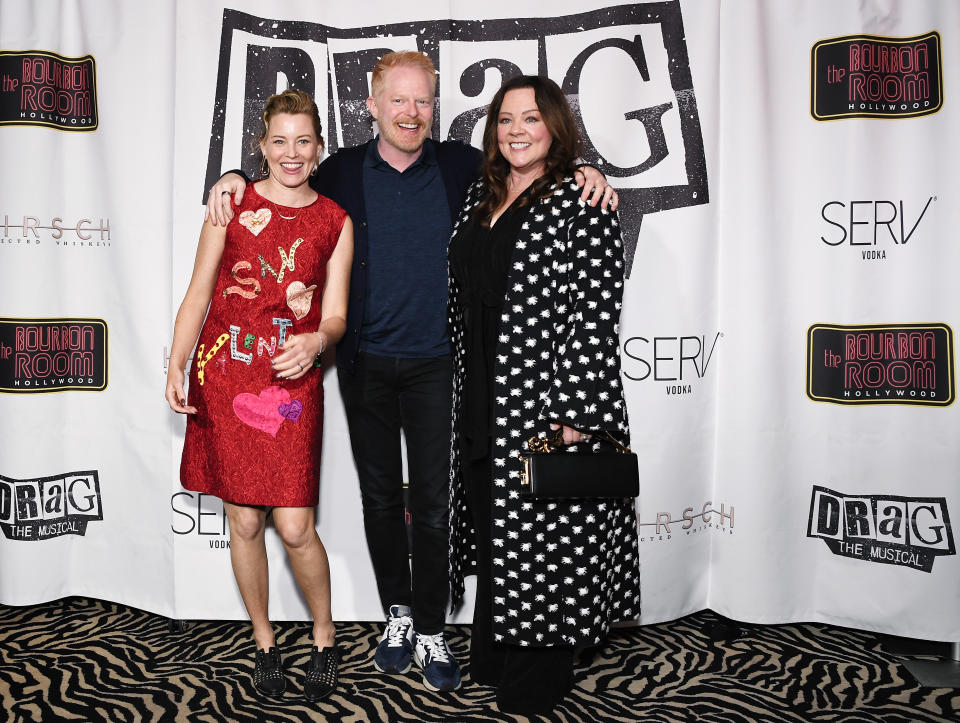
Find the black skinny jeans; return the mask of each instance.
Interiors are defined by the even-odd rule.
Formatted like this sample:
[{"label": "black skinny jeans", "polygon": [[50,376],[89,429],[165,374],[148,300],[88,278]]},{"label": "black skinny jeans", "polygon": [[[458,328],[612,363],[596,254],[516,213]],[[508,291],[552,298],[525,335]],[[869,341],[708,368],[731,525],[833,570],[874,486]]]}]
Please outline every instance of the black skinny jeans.
[{"label": "black skinny jeans", "polygon": [[[448,489],[452,364],[449,356],[426,359],[383,357],[359,353],[354,374],[338,372],[339,385],[346,412],[351,444],[360,484],[365,531],[382,605],[386,613],[391,604],[410,605],[416,632],[431,635],[443,631],[448,597]],[[409,482],[408,502],[412,529],[412,550],[409,546],[404,516],[403,479],[400,439],[401,428],[406,441]]]}]

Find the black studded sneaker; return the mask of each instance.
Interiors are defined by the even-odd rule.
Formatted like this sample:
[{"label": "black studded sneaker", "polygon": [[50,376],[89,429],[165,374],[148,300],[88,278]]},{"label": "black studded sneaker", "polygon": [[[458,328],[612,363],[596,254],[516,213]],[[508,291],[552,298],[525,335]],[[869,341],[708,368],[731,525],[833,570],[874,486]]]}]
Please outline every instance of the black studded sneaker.
[{"label": "black studded sneaker", "polygon": [[307,671],[304,686],[304,694],[307,701],[315,702],[327,697],[336,689],[338,681],[338,667],[342,651],[336,646],[329,646],[322,649],[313,646],[310,656],[310,665]]},{"label": "black studded sneaker", "polygon": [[258,649],[256,653],[256,658],[254,674],[254,687],[261,693],[268,696],[281,696],[285,689],[286,681],[279,652],[276,647],[272,647],[268,650]]}]

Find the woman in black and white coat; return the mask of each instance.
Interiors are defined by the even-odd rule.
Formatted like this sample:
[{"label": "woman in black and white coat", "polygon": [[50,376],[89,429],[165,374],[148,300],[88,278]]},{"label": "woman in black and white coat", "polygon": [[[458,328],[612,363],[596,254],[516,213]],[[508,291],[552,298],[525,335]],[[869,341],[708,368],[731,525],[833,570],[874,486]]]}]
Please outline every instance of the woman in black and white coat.
[{"label": "woman in black and white coat", "polygon": [[530,436],[547,436],[560,426],[571,451],[602,430],[627,441],[627,413],[621,385],[618,329],[623,283],[622,243],[616,214],[584,204],[572,177],[580,143],[572,113],[561,90],[548,78],[522,75],[507,82],[491,102],[483,138],[484,168],[481,180],[472,186],[450,243],[450,323],[455,363],[454,409],[451,476],[451,590],[454,601],[463,596],[463,578],[475,565],[478,576],[470,669],[473,680],[496,687],[500,710],[523,713],[547,712],[571,688],[574,646],[599,644],[613,622],[639,617],[639,568],[636,521],[632,499],[527,501],[520,498],[520,456]]}]

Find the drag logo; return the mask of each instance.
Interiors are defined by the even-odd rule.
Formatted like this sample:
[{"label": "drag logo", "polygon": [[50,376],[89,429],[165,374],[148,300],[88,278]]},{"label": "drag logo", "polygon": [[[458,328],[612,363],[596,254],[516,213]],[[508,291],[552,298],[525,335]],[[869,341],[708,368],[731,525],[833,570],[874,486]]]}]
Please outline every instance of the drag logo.
[{"label": "drag logo", "polygon": [[827,225],[820,236],[820,242],[832,247],[849,246],[857,249],[863,260],[882,260],[887,258],[887,251],[906,245],[916,233],[932,204],[937,201],[937,196],[929,196],[918,201],[892,200],[872,200],[828,201],[821,207],[820,216]]},{"label": "drag logo", "polygon": [[99,319],[64,318],[44,319],[18,319],[0,318],[0,393],[34,393],[72,391],[103,391],[107,385],[107,323]]},{"label": "drag logo", "polygon": [[93,56],[67,57],[51,52],[32,50],[28,51],[0,51],[0,125],[26,125],[48,127],[70,131],[92,131],[98,127],[95,62]]},{"label": "drag logo", "polygon": [[0,219],[0,246],[35,246],[49,240],[59,247],[111,247],[111,236],[110,219],[101,217],[95,218],[76,218],[66,219],[60,216],[49,218],[31,215],[19,215],[1,214]]},{"label": "drag logo", "polygon": [[640,531],[639,542],[647,542],[667,541],[682,536],[695,536],[702,533],[711,532],[730,535],[734,533],[735,521],[735,508],[721,503],[717,506],[713,501],[709,500],[702,505],[687,507],[676,517],[669,511],[657,512],[654,521],[645,522],[637,518]]},{"label": "drag logo", "polygon": [[937,406],[949,406],[955,399],[954,360],[952,329],[944,324],[913,324],[897,325],[885,324],[856,326],[816,324],[807,329],[807,396],[815,401],[843,404],[899,404]]},{"label": "drag logo", "polygon": [[847,118],[911,118],[935,113],[941,108],[943,100],[941,42],[939,33],[933,31],[924,35],[903,38],[866,35],[851,35],[823,40],[816,43],[811,50],[811,115],[819,121]]},{"label": "drag logo", "polygon": [[258,176],[260,157],[249,150],[260,129],[260,116],[265,99],[288,85],[313,94],[326,120],[328,151],[370,141],[374,132],[365,101],[369,93],[369,73],[383,53],[400,50],[419,50],[429,55],[438,70],[438,98],[431,137],[479,143],[487,106],[505,79],[524,73],[546,75],[557,81],[569,99],[585,145],[584,160],[597,166],[618,187],[628,277],[643,214],[708,203],[708,187],[704,149],[679,1],[625,5],[560,17],[479,20],[443,19],[354,28],[337,28],[310,22],[258,17],[230,9],[224,11],[216,95],[214,99],[206,179],[200,193],[202,201],[223,170],[241,167],[251,177]]},{"label": "drag logo", "polygon": [[41,478],[18,480],[0,475],[0,528],[8,540],[39,541],[70,534],[84,536],[89,521],[101,521],[103,517],[98,471],[83,471]]},{"label": "drag logo", "polygon": [[622,364],[624,377],[632,381],[645,381],[649,379],[663,383],[667,396],[693,394],[697,384],[707,373],[723,333],[719,331],[713,334],[678,336],[630,337],[623,342]]},{"label": "drag logo", "polygon": [[831,551],[836,555],[880,563],[898,565],[930,573],[936,556],[955,554],[954,540],[945,498],[929,497],[910,497],[886,495],[848,495],[815,485],[813,489],[807,536],[824,540]]}]

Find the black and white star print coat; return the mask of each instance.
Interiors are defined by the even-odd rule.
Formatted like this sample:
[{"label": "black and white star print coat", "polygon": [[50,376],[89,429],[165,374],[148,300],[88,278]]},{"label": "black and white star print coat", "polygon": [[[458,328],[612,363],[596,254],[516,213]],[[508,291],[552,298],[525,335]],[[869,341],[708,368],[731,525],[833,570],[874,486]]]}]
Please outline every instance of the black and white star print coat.
[{"label": "black and white star print coat", "polygon": [[[606,430],[625,441],[628,436],[627,412],[621,384],[618,331],[624,272],[621,236],[616,214],[585,205],[572,178],[567,178],[549,197],[531,203],[513,252],[493,372],[492,505],[493,632],[495,641],[532,646],[596,644],[604,638],[612,622],[638,618],[640,597],[637,531],[633,500],[530,502],[520,499],[520,455],[529,436],[549,434],[552,420],[586,431]],[[454,437],[451,447],[450,522],[450,598],[456,603],[464,593],[463,577],[474,568],[476,551],[470,515],[460,469],[459,412],[465,377],[464,331],[457,284],[451,274],[449,320],[454,356]],[[484,195],[480,180],[470,187],[454,236]]]}]

